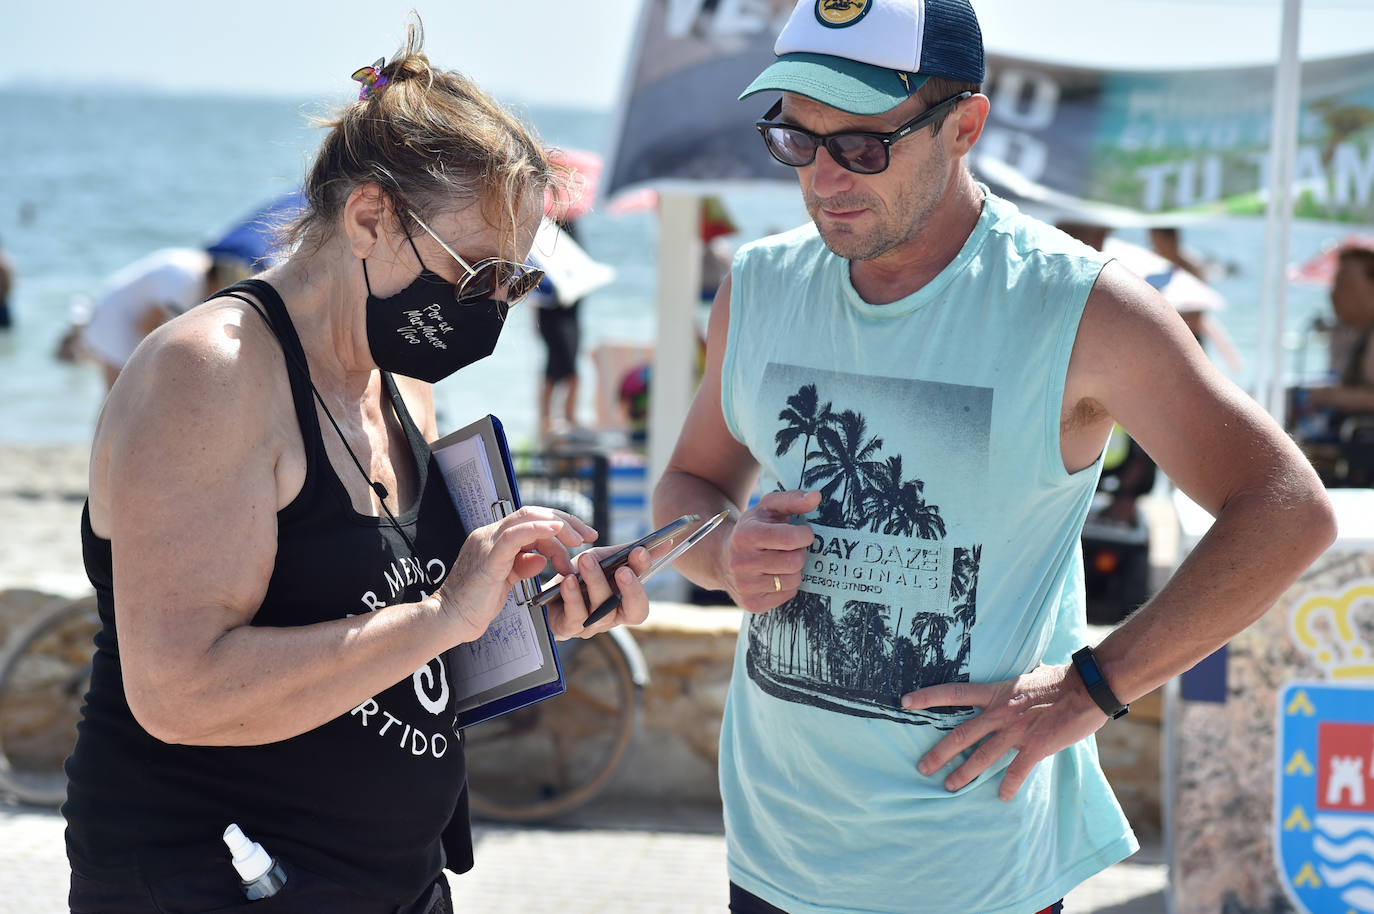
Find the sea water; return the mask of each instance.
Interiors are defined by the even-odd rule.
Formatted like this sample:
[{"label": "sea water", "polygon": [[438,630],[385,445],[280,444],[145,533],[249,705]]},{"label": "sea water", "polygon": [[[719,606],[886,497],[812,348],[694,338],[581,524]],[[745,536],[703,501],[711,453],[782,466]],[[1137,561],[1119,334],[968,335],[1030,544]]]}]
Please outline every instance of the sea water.
[{"label": "sea water", "polygon": [[[311,122],[345,99],[322,102],[81,90],[11,93],[0,107],[0,136],[6,156],[0,187],[0,243],[15,265],[14,328],[0,332],[0,443],[85,443],[105,392],[103,381],[93,366],[62,363],[52,356],[77,298],[97,296],[110,273],[158,247],[204,245],[267,199],[298,186],[323,131]],[[650,210],[611,215],[603,205],[578,223],[582,244],[593,257],[616,268],[616,281],[586,298],[580,312],[583,346],[579,366],[583,418],[592,422],[598,377],[588,354],[603,343],[653,344],[657,224]],[[441,432],[490,412],[501,418],[515,442],[533,440],[544,355],[531,308],[516,307],[493,356],[436,385]],[[1220,267],[1214,284],[1230,304],[1219,317],[1247,361],[1235,380],[1250,385],[1257,362],[1265,226],[1260,220],[1230,220],[1187,227],[1184,243]],[[782,167],[777,187],[732,191],[722,197],[740,231],[730,239],[737,244],[800,223],[806,218],[796,187]],[[611,111],[515,106],[550,144],[606,153],[615,117]],[[1290,349],[1285,370],[1317,369],[1324,356],[1306,329],[1315,315],[1330,308],[1323,288],[1291,284],[1285,333]],[[1349,227],[1299,222],[1292,231],[1292,260],[1299,263],[1349,232]],[[1144,242],[1139,230],[1118,233],[1128,240]]]}]

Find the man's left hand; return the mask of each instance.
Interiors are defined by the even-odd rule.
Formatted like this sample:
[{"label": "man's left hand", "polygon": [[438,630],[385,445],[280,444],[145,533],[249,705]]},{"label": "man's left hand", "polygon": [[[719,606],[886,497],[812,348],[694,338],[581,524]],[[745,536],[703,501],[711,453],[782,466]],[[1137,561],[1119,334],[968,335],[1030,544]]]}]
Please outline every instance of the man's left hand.
[{"label": "man's left hand", "polygon": [[944,785],[951,793],[964,787],[1010,751],[1017,754],[1004,773],[999,790],[1000,800],[1011,801],[1038,762],[1092,734],[1106,722],[1107,716],[1095,705],[1072,666],[1041,665],[1035,670],[1011,680],[993,683],[946,683],[910,692],[900,699],[903,709],[916,710],[955,706],[974,706],[982,709],[978,714],[958,725],[918,761],[918,769],[923,775],[932,776],[964,751],[973,748],[966,760],[945,777]]}]

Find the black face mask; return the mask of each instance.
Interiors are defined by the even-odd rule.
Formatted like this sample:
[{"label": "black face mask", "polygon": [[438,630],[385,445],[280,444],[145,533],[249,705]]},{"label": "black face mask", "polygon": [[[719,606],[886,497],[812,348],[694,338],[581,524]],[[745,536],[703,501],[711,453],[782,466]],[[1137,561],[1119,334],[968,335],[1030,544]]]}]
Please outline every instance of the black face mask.
[{"label": "black face mask", "polygon": [[507,303],[494,299],[478,300],[459,304],[454,297],[454,285],[421,265],[422,271],[415,281],[394,295],[380,299],[371,293],[365,258],[362,265],[368,292],[366,304],[366,334],[373,361],[380,369],[431,383],[435,383],[492,353],[503,327]]}]

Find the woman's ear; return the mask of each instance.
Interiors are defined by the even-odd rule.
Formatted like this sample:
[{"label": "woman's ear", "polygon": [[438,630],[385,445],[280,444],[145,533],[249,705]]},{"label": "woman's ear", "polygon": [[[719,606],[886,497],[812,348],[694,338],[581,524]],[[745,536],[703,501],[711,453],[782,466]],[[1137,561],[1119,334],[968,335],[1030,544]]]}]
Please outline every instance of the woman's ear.
[{"label": "woman's ear", "polygon": [[379,186],[375,184],[366,184],[353,189],[343,207],[343,230],[353,254],[361,259],[371,256],[378,243],[382,241],[384,221],[389,217],[390,207]]}]

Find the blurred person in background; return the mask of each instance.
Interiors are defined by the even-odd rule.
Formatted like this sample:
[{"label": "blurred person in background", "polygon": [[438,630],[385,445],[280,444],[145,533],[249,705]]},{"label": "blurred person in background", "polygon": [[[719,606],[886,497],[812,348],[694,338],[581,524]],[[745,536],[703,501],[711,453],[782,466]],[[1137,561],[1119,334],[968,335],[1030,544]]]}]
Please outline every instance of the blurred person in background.
[{"label": "blurred person in background", "polygon": [[1170,226],[1157,226],[1149,228],[1149,237],[1151,249],[1162,257],[1200,279],[1208,280],[1203,262],[1182,247],[1180,229]]},{"label": "blurred person in background", "polygon": [[[134,352],[110,391],[95,431],[81,536],[102,622],[63,808],[71,876],[70,909],[76,913],[228,910],[247,903],[220,836],[232,822],[276,857],[288,880],[262,911],[352,914],[439,914],[452,910],[444,869],[461,873],[474,865],[462,736],[457,729],[457,646],[478,640],[500,612],[513,585],[552,564],[564,576],[575,570],[568,551],[596,538],[585,522],[553,509],[527,506],[486,527],[464,529],[427,442],[437,437],[431,384],[492,353],[508,312],[542,276],[525,265],[553,171],[530,131],[463,75],[431,66],[414,25],[397,57],[356,71],[361,96],[334,119],[306,180],[306,207],[289,233],[294,253],[284,262],[161,325]],[[556,636],[587,636],[647,616],[648,601],[635,575],[649,566],[642,548],[608,581],[590,549],[575,563],[591,599],[599,604],[619,588],[623,604],[599,624],[583,629],[589,610],[572,576],[548,609]]]},{"label": "blurred person in background", "polygon": [[1332,330],[1333,339],[1340,339],[1341,343],[1332,345],[1332,370],[1338,380],[1335,384],[1307,389],[1308,401],[1313,408],[1334,410],[1344,413],[1374,413],[1374,322],[1374,250],[1360,247],[1347,247],[1340,251],[1330,297],[1334,318]]},{"label": "blurred person in background", "polygon": [[1287,424],[1327,486],[1366,488],[1374,484],[1374,250],[1352,245],[1338,251],[1330,296],[1332,317],[1322,316],[1314,326],[1326,330],[1329,340],[1330,382],[1316,385],[1289,388]]},{"label": "blurred person in background", "polygon": [[[577,430],[577,402],[579,387],[577,360],[581,347],[579,311],[582,302],[580,298],[565,302],[549,276],[545,276],[531,296],[531,302],[535,306],[537,329],[545,346],[546,358],[539,396],[539,432],[541,441],[548,442],[557,433]],[[574,219],[559,223],[557,228],[575,243],[577,239]],[[555,399],[561,399],[561,409],[556,409]]]},{"label": "blurred person in background", "polygon": [[[1149,229],[1150,248],[1158,255],[1204,284],[1209,283],[1209,275],[1217,272],[1234,273],[1234,268],[1209,265],[1182,245],[1180,228],[1170,226],[1156,226]],[[1214,346],[1232,372],[1240,372],[1244,363],[1235,345],[1218,319],[1210,313],[1214,307],[1197,307],[1176,303],[1176,308],[1187,326],[1201,344]],[[1217,295],[1216,308],[1225,302]]]},{"label": "blurred person in background", "polygon": [[204,249],[172,247],[157,250],[120,269],[107,279],[101,293],[89,306],[73,312],[72,324],[58,347],[58,357],[64,359],[84,357],[100,367],[108,387],[112,387],[120,372],[140,342],[161,324],[203,302],[211,293],[249,275],[250,269],[238,259],[213,256]]},{"label": "blurred person in background", "polygon": [[13,286],[13,264],[0,245],[0,329],[9,328],[12,324],[12,318],[9,301]]}]

